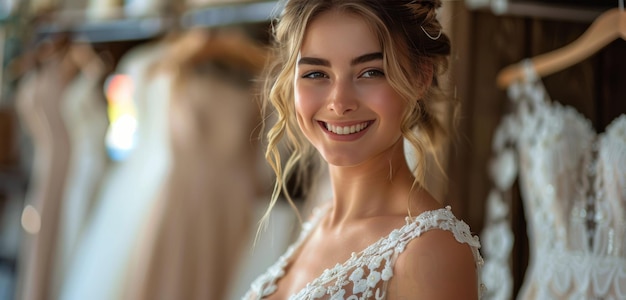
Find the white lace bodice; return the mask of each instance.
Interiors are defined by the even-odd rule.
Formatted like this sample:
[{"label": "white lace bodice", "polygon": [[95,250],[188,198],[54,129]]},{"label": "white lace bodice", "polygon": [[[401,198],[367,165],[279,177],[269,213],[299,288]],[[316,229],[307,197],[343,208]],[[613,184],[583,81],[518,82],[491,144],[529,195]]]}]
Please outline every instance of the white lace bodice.
[{"label": "white lace bodice", "polygon": [[[382,238],[359,253],[352,253],[352,257],[342,264],[338,263],[333,268],[325,270],[321,276],[310,282],[299,292],[288,299],[292,300],[315,299],[385,299],[387,284],[394,274],[394,264],[398,256],[402,253],[409,242],[427,231],[434,229],[446,230],[452,232],[459,243],[466,243],[472,248],[478,272],[483,262],[479,252],[480,245],[478,237],[471,234],[469,226],[465,223],[455,218],[449,207],[440,209],[425,212],[412,219],[407,217],[407,223],[403,227],[394,230],[387,236]],[[304,242],[324,214],[323,210],[316,210],[311,220],[303,225],[303,229],[298,239],[274,265],[252,283],[251,289],[243,299],[260,299],[275,292],[277,288],[276,282],[285,275],[285,268],[291,260],[294,254]]]},{"label": "white lace bodice", "polygon": [[495,186],[488,199],[487,221],[482,236],[486,261],[483,273],[484,284],[498,282],[490,292],[489,299],[511,299],[512,281],[508,263],[514,239],[507,218],[509,203],[503,199],[504,193],[518,177],[528,226],[530,258],[524,282],[518,298],[523,299],[626,299],[626,114],[611,122],[604,133],[597,134],[587,119],[572,108],[563,106],[550,100],[542,83],[528,64],[526,81],[511,85],[509,95],[517,106],[517,110],[504,118],[494,137],[493,147],[496,154],[491,166],[491,173]]}]

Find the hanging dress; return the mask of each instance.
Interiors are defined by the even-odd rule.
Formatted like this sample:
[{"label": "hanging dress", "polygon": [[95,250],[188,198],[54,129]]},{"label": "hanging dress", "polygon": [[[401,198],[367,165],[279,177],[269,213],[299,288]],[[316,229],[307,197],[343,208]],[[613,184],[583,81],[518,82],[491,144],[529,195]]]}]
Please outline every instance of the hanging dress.
[{"label": "hanging dress", "polygon": [[[98,189],[109,164],[105,149],[105,136],[108,123],[105,100],[101,89],[102,79],[106,70],[104,63],[95,55],[84,60],[80,71],[64,91],[62,104],[59,108],[65,125],[68,130],[71,149],[67,178],[65,184],[64,193],[60,207],[56,249],[54,258],[52,281],[53,286],[50,295],[56,298],[65,278],[68,265],[83,237],[83,231],[91,214]],[[72,55],[82,51],[80,47],[91,47],[84,45],[72,45],[68,51]]]},{"label": "hanging dress", "polygon": [[489,195],[486,225],[482,234],[485,259],[483,277],[484,283],[491,286],[489,299],[510,299],[512,284],[511,273],[508,265],[514,238],[507,219],[510,204],[502,195],[518,178],[526,218],[529,243],[529,263],[518,299],[626,299],[626,115],[622,115],[611,122],[603,133],[596,133],[589,120],[572,108],[550,100],[545,88],[530,63],[525,63],[526,80],[511,85],[507,93],[517,107],[515,111],[503,119],[494,136],[493,149],[496,154],[491,165],[491,174],[495,187]]},{"label": "hanging dress", "polygon": [[128,276],[128,269],[132,261],[132,254],[142,226],[156,201],[158,192],[170,167],[170,153],[168,145],[167,113],[172,74],[159,73],[154,75],[149,72],[153,62],[161,58],[163,45],[159,43],[139,46],[126,54],[118,65],[117,72],[129,75],[133,80],[135,88],[134,98],[138,114],[138,118],[136,146],[125,160],[109,168],[97,194],[93,213],[84,229],[83,237],[72,259],[68,264],[67,277],[60,291],[60,299],[75,300],[87,299],[96,300],[121,299]]}]

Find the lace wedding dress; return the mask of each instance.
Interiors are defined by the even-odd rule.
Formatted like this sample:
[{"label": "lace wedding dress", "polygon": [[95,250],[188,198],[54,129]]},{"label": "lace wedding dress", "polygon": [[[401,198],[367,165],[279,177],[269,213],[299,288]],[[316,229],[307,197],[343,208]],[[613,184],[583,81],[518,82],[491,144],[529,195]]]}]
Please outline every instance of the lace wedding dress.
[{"label": "lace wedding dress", "polygon": [[[321,276],[309,283],[300,291],[289,298],[290,300],[321,299],[341,300],[374,299],[385,299],[387,284],[394,274],[394,263],[410,241],[430,230],[435,229],[450,231],[458,242],[468,244],[472,249],[478,273],[483,262],[479,252],[480,245],[478,237],[471,234],[469,226],[455,217],[451,211],[450,206],[439,210],[427,211],[412,219],[407,217],[406,224],[402,227],[394,230],[387,236],[382,238],[359,253],[353,253],[350,259],[324,271]],[[275,292],[277,288],[276,282],[285,275],[285,268],[328,209],[323,210],[319,209],[314,211],[312,219],[303,224],[303,229],[297,241],[287,249],[286,253],[262,275],[253,282],[250,290],[243,299],[260,299]],[[479,282],[479,292],[484,288]]]},{"label": "lace wedding dress", "polygon": [[622,115],[609,125],[604,133],[596,133],[589,120],[573,109],[551,101],[542,83],[532,68],[532,64],[526,63],[527,80],[509,87],[509,96],[517,105],[516,111],[503,119],[494,136],[493,149],[496,154],[490,169],[495,186],[489,196],[486,225],[482,235],[485,264],[483,270],[483,280],[490,289],[487,299],[511,299],[512,283],[509,260],[514,238],[507,219],[510,205],[503,194],[518,177],[527,221],[530,253],[529,263],[518,299],[626,299],[626,115]]}]

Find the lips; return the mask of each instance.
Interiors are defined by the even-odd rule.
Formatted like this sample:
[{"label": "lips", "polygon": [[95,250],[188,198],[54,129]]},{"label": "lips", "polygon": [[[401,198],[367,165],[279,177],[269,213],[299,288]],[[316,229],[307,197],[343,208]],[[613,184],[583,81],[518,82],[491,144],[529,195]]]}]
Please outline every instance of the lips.
[{"label": "lips", "polygon": [[359,133],[369,127],[374,121],[367,121],[351,124],[332,124],[320,121],[319,124],[329,132],[339,135],[347,135]]}]

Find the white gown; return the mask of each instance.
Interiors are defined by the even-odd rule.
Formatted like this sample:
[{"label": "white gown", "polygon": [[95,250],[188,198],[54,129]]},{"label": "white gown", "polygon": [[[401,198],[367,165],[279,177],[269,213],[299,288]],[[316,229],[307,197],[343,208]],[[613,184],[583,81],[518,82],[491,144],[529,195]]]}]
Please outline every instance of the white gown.
[{"label": "white gown", "polygon": [[132,260],[133,249],[137,243],[142,225],[153,208],[157,199],[157,194],[169,170],[170,160],[167,124],[167,110],[172,77],[164,73],[150,74],[149,70],[152,63],[161,57],[163,49],[161,44],[149,44],[131,50],[120,63],[117,71],[131,76],[135,85],[135,98],[138,115],[137,138],[136,147],[126,160],[111,168],[102,183],[92,217],[84,230],[84,237],[68,267],[67,277],[60,291],[60,299],[69,300],[77,299],[109,300],[122,298]]},{"label": "white gown", "polygon": [[[298,293],[289,297],[290,300],[318,299],[386,299],[387,284],[394,274],[394,266],[396,261],[410,241],[418,238],[422,234],[430,230],[439,229],[451,232],[459,243],[464,243],[470,246],[474,256],[477,271],[479,274],[483,261],[479,252],[480,244],[478,237],[472,235],[469,226],[455,217],[449,206],[437,210],[427,211],[411,219],[407,216],[406,225],[396,229],[358,253],[353,253],[350,259],[324,271],[321,276],[310,282]],[[312,219],[304,224],[299,238],[293,245],[289,247],[284,255],[262,275],[253,282],[250,290],[243,299],[247,300],[260,299],[275,292],[277,288],[276,282],[285,275],[285,268],[295,254],[318,224],[320,220],[328,210],[329,206],[325,208],[314,210]],[[481,294],[483,289],[479,280],[478,284]]]},{"label": "white gown", "polygon": [[626,299],[626,115],[622,115],[609,124],[604,133],[596,133],[589,120],[573,109],[551,101],[541,81],[536,75],[530,64],[527,65],[528,80],[511,85],[508,96],[517,104],[517,111],[505,117],[495,134],[493,147],[496,154],[491,166],[491,173],[496,187],[489,196],[486,226],[482,235],[485,264],[482,280],[490,287],[489,299],[511,299],[512,281],[508,263],[514,239],[507,218],[509,207],[502,194],[519,178],[528,230],[530,254],[528,267],[518,299]]},{"label": "white gown", "polygon": [[67,267],[83,237],[83,230],[93,209],[98,188],[108,166],[108,160],[105,149],[105,136],[108,123],[106,112],[106,106],[101,90],[101,80],[104,73],[104,65],[95,57],[87,66],[82,66],[82,70],[65,90],[64,97],[60,110],[69,133],[71,149],[68,171],[59,217],[59,225],[52,281],[53,285],[52,293],[56,297],[64,279]]}]

